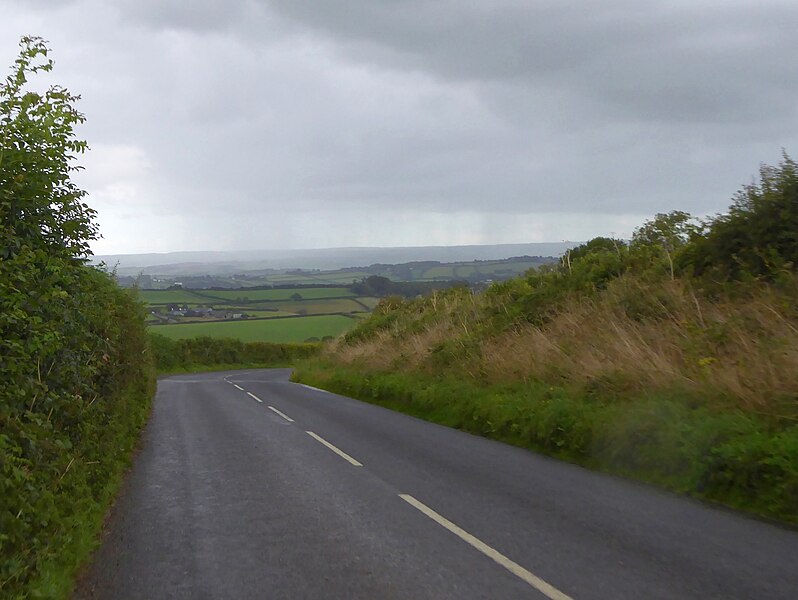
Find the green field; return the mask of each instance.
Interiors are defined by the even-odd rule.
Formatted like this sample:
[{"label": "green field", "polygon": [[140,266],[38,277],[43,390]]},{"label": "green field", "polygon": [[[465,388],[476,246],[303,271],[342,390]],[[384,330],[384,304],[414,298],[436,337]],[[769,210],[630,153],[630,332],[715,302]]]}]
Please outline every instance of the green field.
[{"label": "green field", "polygon": [[489,278],[501,278],[511,274],[519,274],[540,266],[540,264],[532,261],[524,262],[484,262],[460,264],[456,263],[443,264],[427,268],[420,275],[420,279],[426,280],[467,278],[477,275]]},{"label": "green field", "polygon": [[[376,304],[378,298],[358,297],[345,287],[310,287],[302,288],[213,290],[143,290],[140,294],[141,299],[149,303],[150,310],[157,311],[161,317],[149,316],[148,321],[154,331],[173,339],[180,339],[206,335],[214,337],[232,337],[246,341],[302,342],[309,338],[335,337],[355,325],[355,320],[341,315],[367,314]],[[166,309],[168,304],[186,305],[190,308],[214,306],[213,314],[208,316],[171,315]],[[237,320],[226,320],[237,312],[252,318]],[[291,299],[298,293],[302,299]]]},{"label": "green field", "polygon": [[168,304],[172,303],[187,304],[203,304],[208,303],[208,299],[189,290],[139,290],[139,298],[149,304]]},{"label": "green field", "polygon": [[149,330],[173,339],[183,339],[201,336],[237,338],[245,342],[259,341],[285,343],[298,343],[314,337],[320,339],[327,336],[337,336],[358,324],[355,319],[337,315],[329,316],[312,316],[297,318],[191,323],[175,325],[154,325]]},{"label": "green field", "polygon": [[[331,299],[295,301],[275,302],[271,305],[280,310],[296,314],[303,314],[301,311],[308,315],[317,314],[364,312],[368,310],[353,298],[341,298],[337,299]],[[362,302],[362,298],[357,299]]]},{"label": "green field", "polygon": [[326,285],[348,285],[369,276],[370,273],[365,272],[352,272],[331,271],[327,272],[316,272],[304,274],[284,274],[264,276],[262,283],[281,285],[291,284],[296,285],[321,284]]},{"label": "green field", "polygon": [[313,276],[313,279],[319,282],[324,282],[330,284],[350,284],[354,281],[358,281],[369,276],[369,273],[365,272],[330,272],[328,273],[322,273]]},{"label": "green field", "polygon": [[232,310],[229,312],[238,312],[245,313],[250,317],[265,318],[269,318],[293,316],[297,313],[280,310],[253,310],[249,308],[243,307],[238,309]]},{"label": "green field", "polygon": [[452,279],[455,277],[454,272],[456,268],[449,265],[441,265],[426,269],[423,273],[423,278],[426,279],[445,278]]},{"label": "green field", "polygon": [[167,304],[171,303],[190,304],[210,304],[221,302],[225,303],[263,301],[287,300],[297,293],[304,299],[318,299],[342,297],[351,297],[355,295],[349,289],[342,287],[332,288],[298,288],[215,290],[144,290],[139,292],[140,298],[148,304]]},{"label": "green field", "polygon": [[207,301],[215,299],[231,302],[242,300],[250,302],[257,301],[289,300],[293,295],[298,294],[304,299],[318,299],[355,296],[349,289],[341,287],[334,288],[287,288],[269,289],[207,290],[197,291],[196,294],[205,297]]},{"label": "green field", "polygon": [[380,302],[381,298],[375,297],[362,296],[357,298],[358,301],[366,306],[372,311]]}]

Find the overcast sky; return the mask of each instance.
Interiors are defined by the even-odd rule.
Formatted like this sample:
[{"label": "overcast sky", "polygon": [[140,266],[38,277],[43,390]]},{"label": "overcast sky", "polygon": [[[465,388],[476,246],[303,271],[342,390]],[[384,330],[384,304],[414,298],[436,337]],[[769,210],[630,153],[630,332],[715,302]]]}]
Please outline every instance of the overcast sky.
[{"label": "overcast sky", "polygon": [[782,149],[798,156],[798,5],[795,0],[612,0],[380,0],[0,0],[0,58],[6,73],[16,55],[19,36],[30,33],[49,39],[56,64],[52,79],[83,96],[79,106],[88,119],[79,134],[92,146],[77,182],[89,192],[104,238],[93,246],[99,254],[155,251],[469,244],[583,240],[599,235],[629,236],[635,227],[656,213],[679,209],[703,216],[725,210],[735,192],[755,176],[761,163],[778,163]]}]

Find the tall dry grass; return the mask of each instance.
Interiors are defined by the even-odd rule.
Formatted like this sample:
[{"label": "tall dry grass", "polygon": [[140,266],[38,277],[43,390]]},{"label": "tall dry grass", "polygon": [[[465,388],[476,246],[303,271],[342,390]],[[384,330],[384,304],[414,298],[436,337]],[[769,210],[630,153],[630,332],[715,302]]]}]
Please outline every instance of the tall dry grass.
[{"label": "tall dry grass", "polygon": [[607,395],[674,389],[683,390],[701,402],[791,418],[798,417],[798,312],[794,291],[798,286],[751,286],[744,295],[708,297],[695,291],[689,283],[680,280],[648,283],[633,277],[621,277],[600,293],[565,300],[542,326],[523,321],[497,328],[494,318],[510,300],[461,292],[439,295],[401,307],[402,315],[386,328],[358,342],[340,342],[327,351],[337,361],[375,371],[401,370],[433,373],[443,365],[489,383],[540,380],[559,385],[575,386]]}]

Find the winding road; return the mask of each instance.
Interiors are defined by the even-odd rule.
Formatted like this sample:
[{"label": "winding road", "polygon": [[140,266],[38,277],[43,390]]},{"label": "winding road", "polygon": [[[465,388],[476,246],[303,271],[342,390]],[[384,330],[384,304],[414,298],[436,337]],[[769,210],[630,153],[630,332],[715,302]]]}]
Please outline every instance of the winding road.
[{"label": "winding road", "polygon": [[591,471],[334,394],[289,382],[289,370],[273,369],[177,376],[161,379],[139,455],[110,516],[104,541],[78,587],[75,598],[157,598],[510,599],[798,599],[798,533],[638,484]]}]

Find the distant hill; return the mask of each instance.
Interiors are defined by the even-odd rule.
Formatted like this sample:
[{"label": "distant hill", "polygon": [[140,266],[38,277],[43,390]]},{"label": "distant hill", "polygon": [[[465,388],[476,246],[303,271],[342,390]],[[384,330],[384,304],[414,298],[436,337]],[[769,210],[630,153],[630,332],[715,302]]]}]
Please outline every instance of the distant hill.
[{"label": "distant hill", "polygon": [[211,251],[107,255],[93,256],[91,263],[105,262],[109,267],[116,267],[118,274],[132,276],[142,273],[153,275],[226,275],[258,270],[313,269],[326,270],[368,266],[376,263],[387,264],[396,264],[420,261],[461,262],[479,260],[497,260],[517,256],[533,256],[554,257],[559,256],[569,248],[576,246],[578,242],[451,246],[397,247],[363,247],[293,250]]}]

